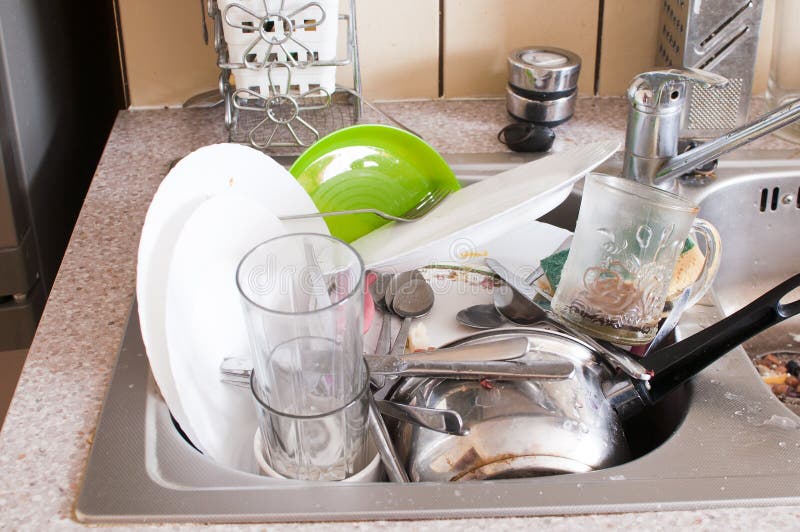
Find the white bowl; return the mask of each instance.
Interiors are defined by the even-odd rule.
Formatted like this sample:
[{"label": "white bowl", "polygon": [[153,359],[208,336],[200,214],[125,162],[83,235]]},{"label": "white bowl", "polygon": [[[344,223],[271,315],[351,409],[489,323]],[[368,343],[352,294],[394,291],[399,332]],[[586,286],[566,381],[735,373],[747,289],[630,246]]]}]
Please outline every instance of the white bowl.
[{"label": "white bowl", "polygon": [[[368,440],[368,452],[374,456],[366,467],[354,475],[339,482],[380,482],[384,480],[384,471],[380,457],[370,437]],[[279,479],[288,479],[271,468],[267,462],[262,451],[262,441],[260,428],[255,431],[253,442],[253,451],[261,473],[269,477]]]}]

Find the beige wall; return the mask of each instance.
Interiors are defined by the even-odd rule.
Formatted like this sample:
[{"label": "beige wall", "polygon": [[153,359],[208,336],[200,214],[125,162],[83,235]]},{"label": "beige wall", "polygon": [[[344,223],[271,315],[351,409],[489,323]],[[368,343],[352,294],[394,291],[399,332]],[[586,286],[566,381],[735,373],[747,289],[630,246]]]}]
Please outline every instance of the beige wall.
[{"label": "beige wall", "polygon": [[[358,0],[356,5],[360,58],[364,94],[369,99],[430,99],[438,97],[438,65],[439,29],[438,2],[433,0]],[[352,87],[352,70],[343,68],[344,74],[339,76],[339,83]],[[346,12],[350,2],[342,0],[342,11]]]},{"label": "beige wall", "polygon": [[[200,21],[200,9],[198,0],[117,0],[118,4],[130,100],[132,106],[156,106],[180,104],[192,95],[215,87],[219,74],[216,64],[216,55],[212,46],[204,46]],[[214,28],[209,21],[209,29]]]},{"label": "beige wall", "polygon": [[568,49],[582,57],[582,68],[579,83],[579,93],[592,94],[595,64],[599,0],[562,0],[556,3],[551,0],[513,0],[497,1],[475,0],[444,0],[444,96],[452,97],[498,96],[504,94],[507,77],[507,57],[509,51],[527,45],[551,45]]},{"label": "beige wall", "polygon": [[[593,94],[600,0],[444,0],[443,28],[439,27],[439,0],[357,0],[358,30],[365,95],[372,100],[434,98],[439,96],[440,34],[442,39],[443,92],[445,97],[499,97],[503,93],[506,76],[506,56],[511,49],[528,44],[549,44],[575,50],[583,59],[579,88],[581,94]],[[136,107],[178,105],[193,95],[216,87],[218,74],[213,47],[203,45],[200,26],[200,9],[198,0],[118,0],[131,104]],[[654,61],[660,0],[605,0],[598,86],[599,95],[621,95],[634,75],[651,67]],[[763,94],[769,65],[774,5],[775,0],[767,0],[757,60],[754,93]],[[341,67],[337,78],[340,83],[351,84],[352,74],[349,69]],[[344,12],[350,1],[340,0]]]},{"label": "beige wall", "polygon": [[652,68],[655,63],[657,44],[657,33],[661,2],[636,0],[607,0],[605,4],[603,22],[598,89],[598,95],[622,95],[635,75]]}]

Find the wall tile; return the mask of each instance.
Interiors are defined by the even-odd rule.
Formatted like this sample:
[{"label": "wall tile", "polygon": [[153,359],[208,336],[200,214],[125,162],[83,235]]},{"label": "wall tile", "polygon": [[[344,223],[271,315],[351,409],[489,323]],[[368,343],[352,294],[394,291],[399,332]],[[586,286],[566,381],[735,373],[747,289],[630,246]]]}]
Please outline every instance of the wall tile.
[{"label": "wall tile", "polygon": [[659,14],[661,10],[661,2],[634,0],[606,0],[604,6],[602,38],[598,87],[598,94],[602,96],[622,96],[635,75],[654,67],[657,47]]},{"label": "wall tile", "polygon": [[[200,6],[198,0],[118,0],[119,12],[131,106],[140,107],[179,105],[193,95],[216,87],[219,71],[216,66],[216,55],[211,44],[204,46],[202,38]],[[213,32],[213,24],[208,20],[209,30]]]},{"label": "wall tile", "polygon": [[[439,2],[435,0],[357,0],[356,4],[360,58],[364,94],[367,99],[374,100],[411,99],[429,99],[438,97],[439,19]],[[336,78],[340,84],[352,86],[352,69],[340,68]],[[342,4],[349,5],[348,0],[342,0]]]},{"label": "wall tile", "polygon": [[498,97],[504,94],[507,77],[507,56],[510,51],[521,46],[537,44],[566,48],[578,54],[583,59],[578,92],[589,95],[593,92],[599,0],[564,0],[556,2],[549,0],[444,0],[444,92],[446,97]]}]

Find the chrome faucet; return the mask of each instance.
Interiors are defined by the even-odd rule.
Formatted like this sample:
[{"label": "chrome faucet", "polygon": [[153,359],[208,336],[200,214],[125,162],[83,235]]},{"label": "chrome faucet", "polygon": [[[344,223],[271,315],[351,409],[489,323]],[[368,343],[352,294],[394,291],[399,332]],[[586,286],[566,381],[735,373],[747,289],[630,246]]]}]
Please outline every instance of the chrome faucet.
[{"label": "chrome faucet", "polygon": [[627,92],[630,103],[623,168],[623,176],[656,187],[672,191],[678,190],[677,178],[727,153],[800,118],[800,100],[793,100],[760,117],[721,136],[680,154],[678,152],[678,136],[689,83],[696,83],[704,87],[724,87],[729,80],[719,75],[691,68],[675,68],[642,73],[634,79]]}]

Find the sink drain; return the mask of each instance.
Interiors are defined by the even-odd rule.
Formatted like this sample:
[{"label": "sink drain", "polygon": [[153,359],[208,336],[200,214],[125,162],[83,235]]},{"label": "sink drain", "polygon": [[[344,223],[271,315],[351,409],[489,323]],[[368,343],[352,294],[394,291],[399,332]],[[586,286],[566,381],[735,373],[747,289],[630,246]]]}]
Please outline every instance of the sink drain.
[{"label": "sink drain", "polygon": [[771,389],[774,394],[795,413],[800,415],[800,351],[773,351],[752,357],[752,359],[762,379]]}]

